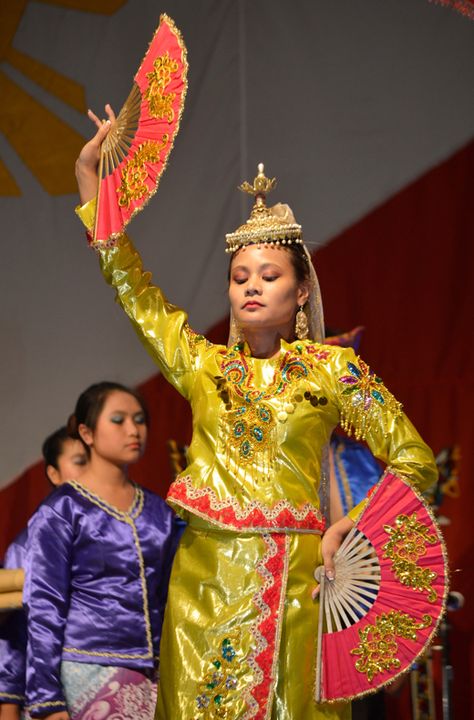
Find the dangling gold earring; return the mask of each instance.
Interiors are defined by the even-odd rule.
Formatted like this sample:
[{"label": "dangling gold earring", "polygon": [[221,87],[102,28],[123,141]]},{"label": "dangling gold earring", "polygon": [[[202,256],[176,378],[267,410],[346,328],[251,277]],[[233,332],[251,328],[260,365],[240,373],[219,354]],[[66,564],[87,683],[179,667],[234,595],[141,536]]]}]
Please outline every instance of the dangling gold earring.
[{"label": "dangling gold earring", "polygon": [[237,323],[234,317],[232,317],[230,332],[230,336],[233,344],[239,344],[243,342],[244,338],[242,330]]},{"label": "dangling gold earring", "polygon": [[302,305],[301,305],[296,315],[295,332],[297,338],[301,340],[307,339],[308,335],[309,329],[307,316]]}]

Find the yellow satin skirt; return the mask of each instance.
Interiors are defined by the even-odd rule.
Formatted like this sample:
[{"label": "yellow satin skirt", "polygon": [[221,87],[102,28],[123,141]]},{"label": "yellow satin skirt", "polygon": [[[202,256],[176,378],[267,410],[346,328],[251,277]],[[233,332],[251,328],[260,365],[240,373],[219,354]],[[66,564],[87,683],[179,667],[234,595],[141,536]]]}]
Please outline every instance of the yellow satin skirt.
[{"label": "yellow satin skirt", "polygon": [[311,593],[314,586],[313,570],[321,562],[320,535],[289,533],[274,533],[263,535],[238,534],[219,530],[193,519],[183,534],[173,565],[160,650],[160,682],[155,720],[248,720],[351,720],[350,704],[316,705],[314,698],[317,626],[319,603],[312,600]]}]

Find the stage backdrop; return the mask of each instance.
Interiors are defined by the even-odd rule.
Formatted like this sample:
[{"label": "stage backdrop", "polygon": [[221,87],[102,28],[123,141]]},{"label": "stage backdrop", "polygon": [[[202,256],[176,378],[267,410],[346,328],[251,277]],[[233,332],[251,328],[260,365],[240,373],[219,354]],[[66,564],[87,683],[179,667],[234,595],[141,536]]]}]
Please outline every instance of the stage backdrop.
[{"label": "stage backdrop", "polygon": [[181,28],[190,53],[189,93],[181,131],[155,200],[130,228],[147,264],[171,300],[189,309],[192,327],[222,341],[226,336],[226,264],[223,236],[248,216],[249,200],[235,190],[242,179],[253,179],[258,161],[279,181],[273,200],[290,203],[311,244],[322,285],[327,322],[344,330],[359,323],[366,326],[361,352],[395,392],[435,452],[452,443],[461,444],[461,498],[445,506],[453,524],[445,530],[453,568],[452,586],[466,594],[467,607],[454,617],[455,695],[459,716],[469,717],[474,656],[471,598],[472,421],[473,391],[472,305],[474,146],[474,97],[472,91],[474,24],[451,10],[420,0],[354,0],[350,3],[293,0],[164,0],[160,7],[155,0],[13,0],[0,6],[0,204],[3,230],[1,268],[0,439],[0,554],[48,490],[38,456],[43,437],[65,421],[79,392],[90,383],[106,378],[140,386],[150,403],[153,419],[149,451],[134,477],[163,494],[170,480],[165,444],[169,436],[185,442],[189,437],[189,415],[183,401],[162,382],[100,277],[94,253],[89,250],[75,215],[74,159],[91,129],[84,113],[88,106],[100,113],[106,100],[119,109],[162,11],[169,13]]}]

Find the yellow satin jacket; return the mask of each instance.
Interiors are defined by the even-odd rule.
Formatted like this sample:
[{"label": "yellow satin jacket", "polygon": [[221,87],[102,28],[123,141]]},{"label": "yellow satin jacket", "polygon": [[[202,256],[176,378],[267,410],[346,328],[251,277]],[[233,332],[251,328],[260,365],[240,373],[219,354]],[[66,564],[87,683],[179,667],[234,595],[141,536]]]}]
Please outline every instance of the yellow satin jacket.
[{"label": "yellow satin jacket", "polygon": [[[388,464],[395,474],[406,476],[422,490],[437,480],[433,455],[383,383],[351,349],[305,341],[281,342],[281,354],[271,359],[252,358],[246,343],[229,347],[213,344],[190,328],[186,313],[168,302],[159,288],[152,284],[150,273],[143,271],[141,258],[125,234],[114,247],[100,250],[101,267],[106,281],[116,289],[117,299],[131,320],[141,340],[166,378],[192,404],[193,432],[186,471],[171,486],[167,501],[176,508],[220,527],[245,532],[265,532],[272,528],[305,532],[323,531],[323,519],[320,512],[318,490],[320,482],[322,452],[335,426],[340,423],[350,433],[366,441],[375,456]],[[94,201],[77,211],[86,225],[91,226],[96,206]],[[358,506],[350,512],[355,518],[362,508]]]}]

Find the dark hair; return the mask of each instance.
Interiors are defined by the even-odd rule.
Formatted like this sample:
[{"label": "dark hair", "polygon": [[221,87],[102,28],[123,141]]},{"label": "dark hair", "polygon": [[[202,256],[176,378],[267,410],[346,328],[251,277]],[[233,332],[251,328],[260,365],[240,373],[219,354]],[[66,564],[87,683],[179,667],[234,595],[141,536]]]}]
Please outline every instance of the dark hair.
[{"label": "dark hair", "polygon": [[[302,284],[310,281],[310,270],[308,258],[302,244],[296,243],[285,245],[278,246],[288,251],[290,256],[293,267],[298,284]],[[230,281],[231,266],[234,258],[235,258],[242,248],[240,248],[231,255],[228,270],[228,280]]]},{"label": "dark hair", "polygon": [[149,425],[149,416],[147,408],[141,396],[134,390],[119,383],[103,381],[92,385],[85,390],[79,397],[77,401],[74,413],[70,416],[67,426],[67,430],[69,437],[76,439],[82,440],[78,428],[82,423],[91,430],[95,430],[98,418],[102,410],[108,396],[113,392],[117,391],[124,392],[134,397],[139,404],[144,414],[146,424]]},{"label": "dark hair", "polygon": [[298,283],[302,284],[310,281],[310,262],[302,244],[292,244],[285,247],[289,251],[295,273]]},{"label": "dark hair", "polygon": [[42,453],[44,461],[46,467],[51,466],[58,470],[58,457],[62,454],[64,447],[64,443],[71,438],[66,427],[63,426],[48,436],[43,443],[42,448]]}]

